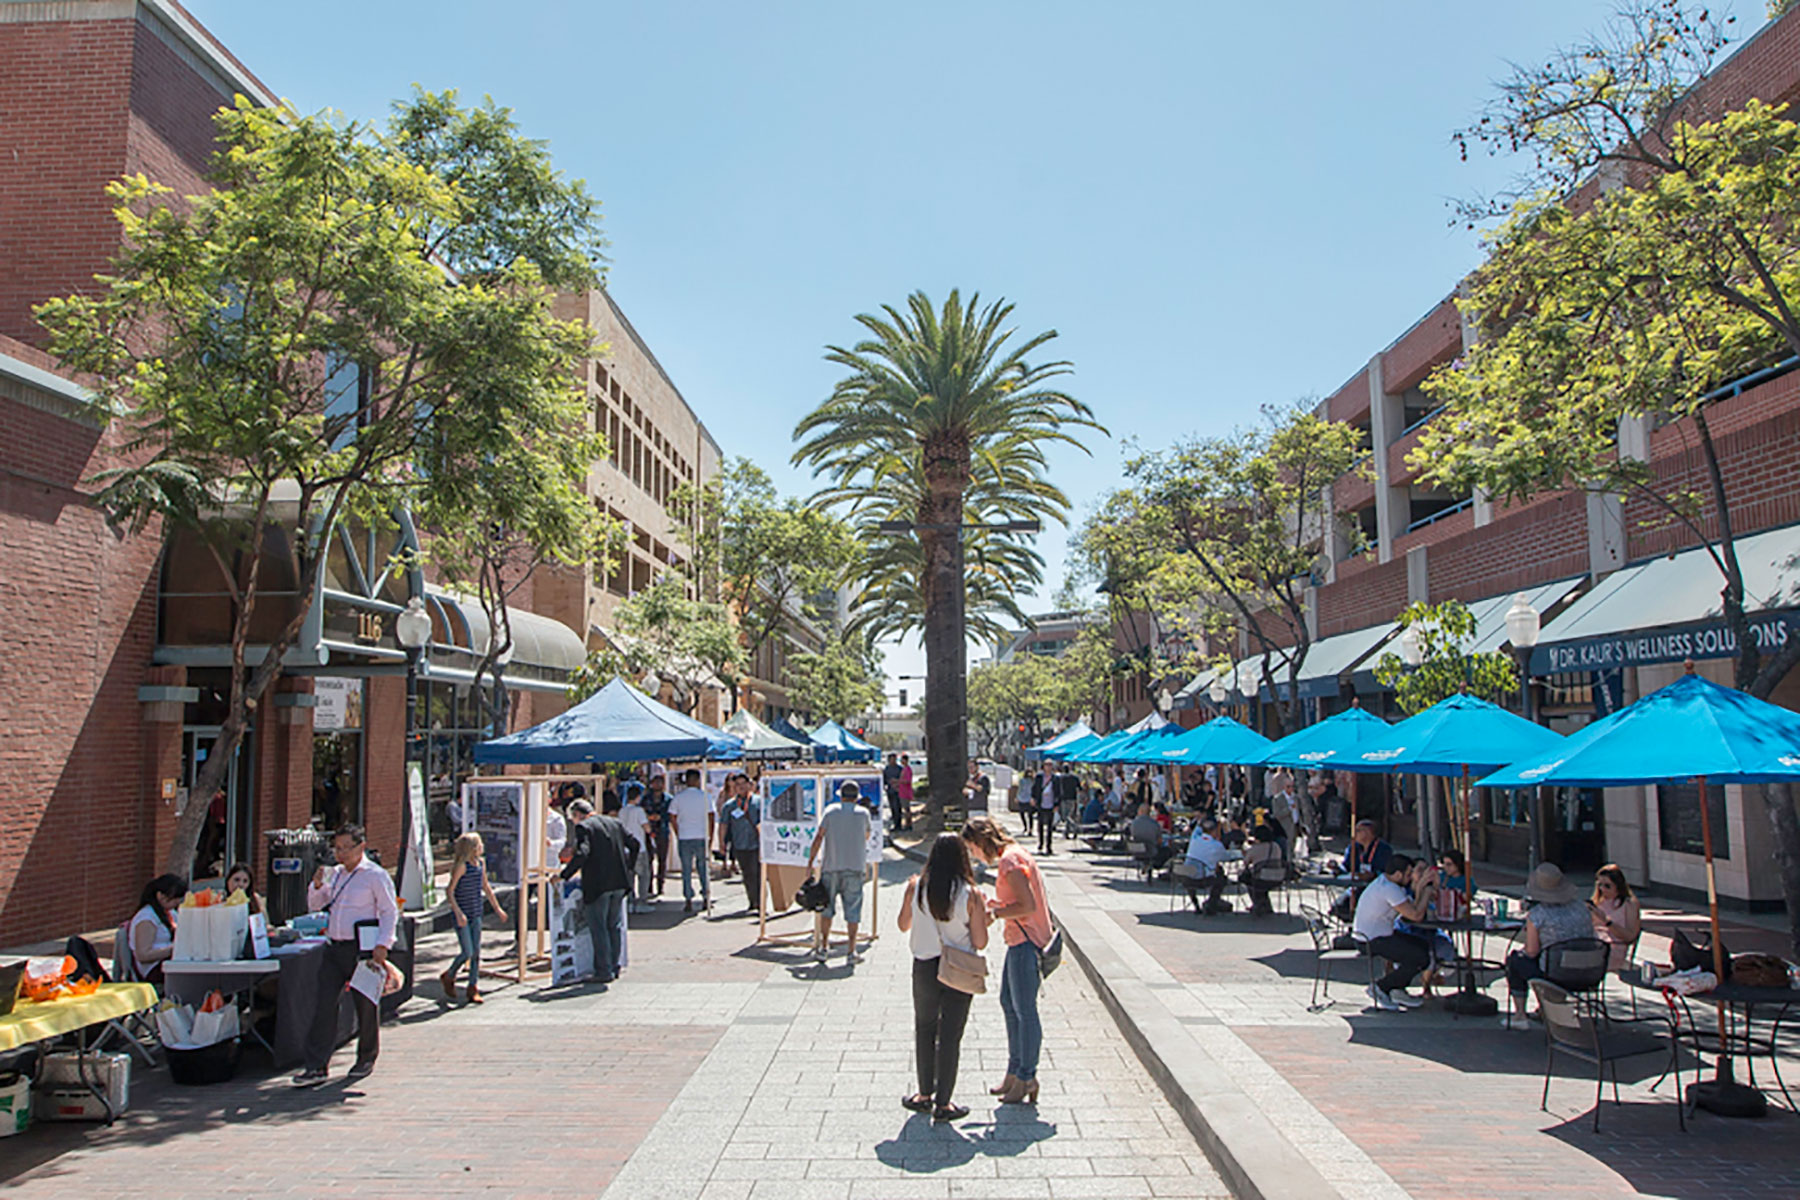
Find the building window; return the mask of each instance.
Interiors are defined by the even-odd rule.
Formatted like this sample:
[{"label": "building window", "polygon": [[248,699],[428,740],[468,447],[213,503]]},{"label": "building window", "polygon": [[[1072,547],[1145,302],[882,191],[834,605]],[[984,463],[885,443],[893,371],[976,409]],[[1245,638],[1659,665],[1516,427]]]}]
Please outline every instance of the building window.
[{"label": "building window", "polygon": [[[1704,854],[1704,831],[1697,787],[1693,783],[1657,785],[1658,820],[1660,845],[1663,850],[1696,855]],[[1710,784],[1706,790],[1706,801],[1712,830],[1715,859],[1729,859],[1730,853],[1724,786]]]},{"label": "building window", "polygon": [[365,687],[364,679],[320,676],[315,679],[312,818],[317,827],[331,830],[347,822],[360,822],[363,818],[363,742]]}]

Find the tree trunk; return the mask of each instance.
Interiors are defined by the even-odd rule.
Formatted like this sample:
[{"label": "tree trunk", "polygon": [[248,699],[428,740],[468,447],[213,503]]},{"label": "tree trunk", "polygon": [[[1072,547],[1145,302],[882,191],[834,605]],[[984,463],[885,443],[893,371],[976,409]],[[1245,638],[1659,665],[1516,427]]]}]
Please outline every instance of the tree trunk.
[{"label": "tree trunk", "polygon": [[929,791],[928,808],[934,814],[960,802],[967,749],[966,640],[964,617],[965,583],[963,572],[961,530],[963,493],[959,480],[945,479],[934,468],[934,455],[926,448],[928,490],[918,530],[925,558],[923,639],[926,659],[926,754]]}]

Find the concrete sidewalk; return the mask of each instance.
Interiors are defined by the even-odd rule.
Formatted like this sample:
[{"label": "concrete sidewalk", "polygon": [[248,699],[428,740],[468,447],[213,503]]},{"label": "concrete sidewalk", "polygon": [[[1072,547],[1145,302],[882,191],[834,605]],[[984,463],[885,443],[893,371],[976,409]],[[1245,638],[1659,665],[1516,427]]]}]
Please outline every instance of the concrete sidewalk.
[{"label": "concrete sidewalk", "polygon": [[[1403,1015],[1364,1010],[1365,971],[1340,963],[1331,1007],[1311,1013],[1312,946],[1298,918],[1201,917],[1170,897],[1167,883],[1141,884],[1127,859],[1063,850],[1042,861],[1058,917],[1094,969],[1101,990],[1181,1111],[1190,1117],[1223,1174],[1244,1194],[1364,1197],[1605,1197],[1644,1195],[1700,1198],[1800,1196],[1800,1123],[1772,1090],[1772,1114],[1765,1121],[1730,1121],[1700,1112],[1680,1135],[1671,1085],[1649,1092],[1662,1067],[1645,1058],[1621,1067],[1623,1108],[1606,1101],[1599,1135],[1591,1131],[1593,1075],[1569,1060],[1560,1060],[1547,1114],[1538,1110],[1546,1052],[1541,1027],[1506,1033],[1494,1018],[1456,1018],[1435,1005]],[[1272,1159],[1317,1173],[1327,1191],[1276,1191],[1256,1186],[1255,1168]],[[1694,914],[1654,908],[1653,929],[1693,924]],[[1662,957],[1667,944],[1650,935],[1645,953]],[[1683,1052],[1684,1075],[1692,1079],[1692,1055]],[[1766,1060],[1757,1078],[1769,1086]]]}]

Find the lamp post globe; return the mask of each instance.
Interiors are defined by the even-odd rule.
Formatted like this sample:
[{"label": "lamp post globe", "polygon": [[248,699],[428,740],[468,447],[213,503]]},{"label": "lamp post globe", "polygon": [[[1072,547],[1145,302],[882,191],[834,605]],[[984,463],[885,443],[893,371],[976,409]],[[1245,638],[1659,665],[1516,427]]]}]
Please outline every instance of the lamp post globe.
[{"label": "lamp post globe", "polygon": [[1516,594],[1504,618],[1510,642],[1518,650],[1529,650],[1537,644],[1541,628],[1541,614],[1530,602],[1526,594]]},{"label": "lamp post globe", "polygon": [[1420,636],[1416,625],[1408,625],[1401,633],[1398,640],[1401,655],[1406,664],[1411,667],[1418,667],[1423,662],[1423,649]]}]

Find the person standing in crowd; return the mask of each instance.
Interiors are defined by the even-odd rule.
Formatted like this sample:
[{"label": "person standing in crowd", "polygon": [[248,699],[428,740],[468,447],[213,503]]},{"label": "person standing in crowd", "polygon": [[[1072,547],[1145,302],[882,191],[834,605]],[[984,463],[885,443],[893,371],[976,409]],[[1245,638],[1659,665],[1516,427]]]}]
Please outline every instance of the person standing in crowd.
[{"label": "person standing in crowd", "polygon": [[751,782],[747,774],[738,771],[727,780],[725,801],[719,815],[719,848],[738,866],[746,893],[746,914],[761,912],[760,823],[760,807],[752,793]]},{"label": "person standing in crowd", "polygon": [[981,770],[978,760],[971,758],[968,762],[968,777],[964,786],[965,812],[984,812],[988,811],[992,785],[991,778]]},{"label": "person standing in crowd", "polygon": [[[899,799],[899,783],[901,772],[897,753],[889,753],[882,771],[883,791],[889,814],[897,814]],[[898,828],[898,816],[894,815],[889,823]]]},{"label": "person standing in crowd", "polygon": [[506,911],[486,875],[483,840],[478,833],[459,834],[454,843],[449,889],[459,951],[439,979],[447,1000],[454,1000],[457,973],[466,961],[469,967],[466,1003],[480,1005],[479,979],[482,928],[486,904],[491,902],[502,923],[507,919]]},{"label": "person standing in crowd", "polygon": [[683,776],[683,788],[669,798],[669,813],[680,861],[684,899],[683,913],[692,913],[695,894],[693,875],[698,872],[703,912],[710,910],[710,862],[708,849],[713,839],[713,810],[700,786],[701,772],[690,768]]},{"label": "person standing in crowd", "polygon": [[988,901],[989,917],[1003,921],[1003,936],[1007,946],[999,996],[1008,1036],[1008,1069],[1004,1080],[991,1091],[1005,1103],[1035,1103],[1039,1092],[1038,1069],[1042,1043],[1042,1025],[1038,1010],[1041,952],[1052,936],[1048,905],[1036,860],[989,817],[979,814],[966,821],[960,834],[975,857],[996,869],[995,896]]},{"label": "person standing in crowd", "polygon": [[670,803],[666,788],[666,774],[658,764],[652,764],[653,772],[649,777],[646,791],[641,801],[648,823],[650,867],[654,875],[654,895],[659,898],[664,892],[671,839]]},{"label": "person standing in crowd", "polygon": [[[1059,782],[1062,777],[1062,773],[1053,774],[1047,765],[1041,769],[1040,776],[1042,784],[1037,796],[1038,841],[1040,854],[1048,855],[1053,853],[1053,840],[1060,794]],[[1068,776],[1072,785],[1074,777]]]},{"label": "person standing in crowd", "polygon": [[620,954],[619,928],[630,879],[623,824],[611,816],[595,813],[590,802],[578,799],[569,805],[570,815],[575,821],[560,878],[568,881],[579,871],[585,918],[593,948],[594,980],[605,985],[618,978]]},{"label": "person standing in crowd", "polygon": [[1045,768],[1040,766],[1018,791],[1016,802],[1022,824],[1022,831],[1027,837],[1031,833],[1033,822],[1038,810],[1045,784]]},{"label": "person standing in crowd", "polygon": [[[327,1081],[329,1060],[337,1042],[338,999],[353,975],[361,957],[359,926],[374,925],[369,955],[378,968],[385,972],[389,948],[394,944],[399,913],[393,879],[367,855],[365,830],[358,824],[341,825],[332,839],[336,868],[319,867],[307,891],[308,910],[328,913],[327,940],[320,969],[318,1000],[306,1045],[304,1067],[292,1080],[297,1087],[312,1087]],[[379,1054],[379,1005],[359,991],[350,989],[358,1025],[357,1053],[346,1079],[355,1081],[371,1074]]]},{"label": "person standing in crowd", "polygon": [[1417,1002],[1401,990],[1431,965],[1432,947],[1428,940],[1396,928],[1398,921],[1421,921],[1431,917],[1431,905],[1425,898],[1415,897],[1408,886],[1413,874],[1414,861],[1404,854],[1392,854],[1384,865],[1383,872],[1364,889],[1356,904],[1352,929],[1365,944],[1367,953],[1379,956],[1393,966],[1366,989],[1374,1008],[1387,1011],[1397,1011],[1418,1006]]},{"label": "person standing in crowd", "polygon": [[903,752],[900,756],[901,771],[897,785],[898,799],[894,814],[894,829],[909,830],[913,829],[912,809],[915,798],[914,789],[914,774],[909,755]]},{"label": "person standing in crowd", "polygon": [[848,933],[847,962],[854,964],[858,957],[857,937],[863,902],[867,844],[871,828],[871,816],[861,803],[859,785],[847,779],[838,786],[838,801],[823,812],[809,851],[807,869],[810,878],[823,849],[823,857],[819,877],[826,890],[826,905],[816,919],[814,958],[821,963],[826,960],[834,913],[841,906]]},{"label": "person standing in crowd", "polygon": [[643,806],[644,786],[636,781],[626,781],[622,786],[624,805],[619,819],[626,837],[634,891],[627,899],[631,912],[640,913],[651,911],[652,877],[649,818]]},{"label": "person standing in crowd", "polygon": [[[160,991],[163,981],[163,964],[172,957],[176,920],[175,913],[189,889],[185,880],[175,874],[163,874],[149,881],[140,894],[140,905],[126,924],[125,930],[129,961],[133,979],[154,984]],[[126,955],[115,955],[115,959],[126,960]]]},{"label": "person standing in crowd", "polygon": [[898,921],[899,929],[908,935],[913,958],[912,989],[915,1014],[915,1049],[919,1091],[901,1100],[904,1107],[915,1112],[930,1112],[936,1121],[958,1120],[969,1115],[969,1107],[951,1102],[960,1060],[960,1046],[973,995],[941,983],[939,972],[945,945],[979,955],[986,949],[990,920],[985,899],[976,887],[968,847],[957,834],[940,833],[935,840],[923,870],[907,884]]}]

